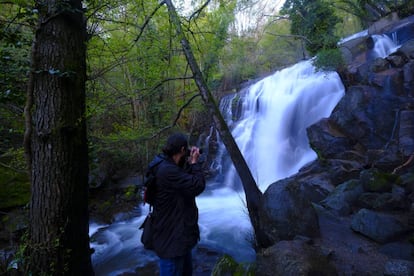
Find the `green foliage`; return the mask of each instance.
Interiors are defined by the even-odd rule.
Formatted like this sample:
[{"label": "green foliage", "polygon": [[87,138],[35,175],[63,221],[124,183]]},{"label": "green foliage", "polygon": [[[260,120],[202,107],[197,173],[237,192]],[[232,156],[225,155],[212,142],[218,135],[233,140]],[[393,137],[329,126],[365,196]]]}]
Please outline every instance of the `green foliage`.
[{"label": "green foliage", "polygon": [[32,31],[31,26],[34,20],[35,14],[29,5],[30,1],[15,1],[14,3],[10,2],[0,5],[0,46],[0,156],[0,209],[25,205],[29,202],[30,190],[29,180],[25,171],[25,163],[22,147],[22,136],[24,129],[24,124],[22,115],[25,101],[26,89],[26,84],[29,67],[29,55],[32,37]]},{"label": "green foliage", "polygon": [[232,36],[230,42],[223,51],[221,61],[222,71],[225,72],[225,77],[224,81],[230,82],[223,85],[226,87],[236,86],[236,84],[243,82],[243,81],[257,77],[254,61],[254,53],[256,44],[253,38],[249,37],[244,37]]},{"label": "green foliage", "polygon": [[30,185],[27,173],[25,170],[25,162],[23,154],[23,150],[21,148],[16,150],[10,148],[7,152],[0,156],[0,209],[26,205],[29,201],[30,195]]},{"label": "green foliage", "polygon": [[[155,0],[113,1],[84,1],[87,11],[89,40],[88,45],[87,119],[92,171],[101,170],[111,174],[122,168],[142,170],[155,153],[159,151],[165,137],[174,129],[194,134],[200,133],[200,129],[209,123],[200,99],[190,100],[198,92],[180,45],[170,24],[166,8]],[[267,23],[240,35],[231,29],[234,23],[236,9],[240,8],[240,1],[210,1],[207,6],[199,10],[206,2],[197,0],[192,2],[197,13],[182,14],[183,26],[208,84],[221,93],[234,90],[243,82],[260,77],[296,62],[304,57],[302,44],[303,40],[294,38],[291,33],[305,37],[312,42],[305,45],[311,53],[322,50],[315,60],[315,65],[324,70],[338,68],[342,63],[337,51],[328,49],[334,48],[337,39],[339,18],[346,18],[345,1],[301,0],[287,0],[282,13],[289,15],[291,20],[269,18]],[[0,136],[0,154],[21,148],[24,125],[22,113],[24,106],[26,85],[29,67],[29,56],[36,16],[32,1],[22,0],[1,4],[0,21],[5,23],[0,26]],[[410,1],[394,1],[400,9],[403,5],[410,7]],[[348,0],[355,5],[370,1]],[[392,1],[385,1],[392,10]],[[15,167],[6,161],[5,166]]]},{"label": "green foliage", "polygon": [[25,205],[29,202],[30,194],[30,185],[28,177],[26,174],[16,172],[12,170],[4,168],[0,166],[0,209],[4,209],[12,207],[21,206]]},{"label": "green foliage", "polygon": [[319,51],[313,61],[313,65],[318,69],[316,70],[329,71],[337,71],[345,65],[345,63],[341,52],[338,48],[334,48],[332,49],[328,49]]},{"label": "green foliage", "polygon": [[414,1],[412,0],[400,0],[398,1],[391,1],[391,5],[390,9],[393,11],[396,11],[401,18],[404,18],[409,16],[413,14],[414,10]]},{"label": "green foliage", "polygon": [[371,184],[370,188],[375,191],[379,191],[386,190],[390,187],[395,184],[400,184],[401,182],[399,175],[380,171],[376,171],[374,174],[374,179],[375,180],[370,183]]},{"label": "green foliage", "polygon": [[22,146],[23,128],[24,123],[23,120],[22,115],[18,113],[13,111],[14,107],[10,104],[3,105],[0,103],[0,154],[1,155],[9,151],[9,150],[13,150]]},{"label": "green foliage", "polygon": [[402,180],[399,175],[383,172],[375,168],[372,169],[363,171],[362,170],[360,178],[363,186],[366,191],[377,192],[387,192],[391,191],[393,184],[401,184]]},{"label": "green foliage", "polygon": [[336,43],[339,39],[335,34],[335,27],[340,22],[340,18],[337,17],[333,9],[326,1],[320,0],[287,0],[284,4],[280,13],[288,15],[291,22],[291,32],[306,41],[306,48],[311,55],[315,55],[319,50],[332,48],[336,47]]},{"label": "green foliage", "polygon": [[136,186],[132,185],[128,186],[125,190],[124,195],[127,200],[130,199],[131,199],[135,198],[136,194]]},{"label": "green foliage", "polygon": [[25,273],[24,268],[26,264],[26,260],[25,255],[27,249],[28,239],[28,234],[26,229],[20,239],[19,244],[16,248],[9,248],[11,249],[8,253],[7,250],[3,251],[2,256],[0,254],[0,275],[30,275],[30,273]]},{"label": "green foliage", "polygon": [[258,64],[263,64],[264,69],[268,72],[272,72],[276,70],[293,64],[303,58],[303,48],[300,40],[290,37],[290,22],[287,20],[277,20],[279,21],[269,23],[268,25],[264,26],[264,31],[263,35],[258,43],[257,47],[260,54],[259,61],[262,61]]},{"label": "green foliage", "polygon": [[0,21],[6,24],[1,24],[0,31],[0,102],[9,102],[21,105],[24,103],[25,84],[27,79],[27,73],[29,69],[29,55],[31,42],[33,37],[31,28],[29,26],[33,23],[34,17],[34,12],[30,7],[25,5],[24,1],[19,1],[22,6],[15,4],[4,4],[0,6],[2,9],[0,12]]},{"label": "green foliage", "polygon": [[264,76],[277,70],[293,64],[304,57],[301,43],[290,35],[290,22],[286,20],[269,20],[268,23],[249,34],[240,35],[237,33],[230,33],[227,45],[223,49],[220,58],[220,70],[223,75],[221,90],[230,90],[237,87],[243,82],[260,77]]},{"label": "green foliage", "polygon": [[[196,131],[201,122],[195,122],[196,114],[204,110],[200,98],[192,99],[198,92],[185,58],[181,50],[180,42],[175,37],[175,31],[170,25],[166,8],[155,1],[137,0],[129,3],[113,2],[105,4],[89,1],[89,11],[99,11],[90,15],[89,29],[92,34],[88,44],[89,81],[87,85],[87,113],[93,162],[110,173],[118,168],[144,168],[155,153],[159,151],[162,139],[169,134],[168,130],[175,128],[185,132],[189,129]],[[221,76],[218,65],[219,53],[226,43],[228,25],[233,19],[234,1],[224,4],[220,1],[212,1],[211,5],[190,18],[182,17],[188,38],[194,46],[196,58],[200,63],[207,81],[212,84],[217,83]]]},{"label": "green foliage", "polygon": [[350,14],[354,15],[358,19],[360,23],[362,28],[368,28],[370,24],[391,13],[396,12],[402,18],[406,17],[413,14],[414,8],[414,1],[410,0],[398,0],[394,1],[388,0],[337,0],[338,8],[343,10]]},{"label": "green foliage", "polygon": [[232,0],[225,3],[220,1],[216,6],[213,12],[205,10],[195,19],[191,23],[191,32],[196,33],[194,32],[200,33],[200,37],[190,36],[191,40],[188,41],[197,47],[195,47],[199,55],[198,59],[203,60],[202,70],[208,81],[212,82],[216,79],[212,78],[218,73],[219,67],[218,68],[220,53],[227,43],[229,25],[234,21],[234,12],[237,1]]},{"label": "green foliage", "polygon": [[29,5],[30,1],[17,1],[13,3],[9,2],[0,5],[0,84],[0,155],[10,148],[20,147],[22,143],[22,136],[24,125],[22,115],[25,101],[26,89],[26,84],[29,68],[29,55],[32,37],[33,37],[31,28],[35,14]]},{"label": "green foliage", "polygon": [[249,264],[245,264],[237,263],[231,256],[224,254],[219,260],[216,264],[213,270],[212,275],[213,276],[222,276],[226,275],[239,276],[251,276],[255,275],[255,269],[253,265]]},{"label": "green foliage", "polygon": [[[89,148],[90,154],[90,171],[93,176],[98,176],[103,173],[110,177],[118,172],[123,170],[136,171],[144,171],[149,161],[159,150],[160,146],[158,140],[148,141],[148,133],[137,134],[135,131],[121,131],[119,134],[113,133],[106,136],[91,136]],[[92,185],[98,185],[102,183],[92,183]]]}]

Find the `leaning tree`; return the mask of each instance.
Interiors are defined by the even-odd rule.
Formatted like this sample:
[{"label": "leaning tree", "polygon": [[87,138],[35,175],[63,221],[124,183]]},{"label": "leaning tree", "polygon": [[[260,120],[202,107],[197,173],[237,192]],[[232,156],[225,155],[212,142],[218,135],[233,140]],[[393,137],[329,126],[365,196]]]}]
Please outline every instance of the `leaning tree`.
[{"label": "leaning tree", "polygon": [[249,217],[253,227],[257,246],[263,248],[268,246],[272,243],[264,230],[263,222],[260,218],[261,203],[262,193],[258,187],[244,158],[226,123],[221,114],[219,109],[194,56],[191,46],[182,29],[180,20],[174,5],[171,0],[165,0],[164,2],[168,8],[170,19],[175,29],[187,60],[188,64],[192,71],[194,80],[197,86],[204,103],[212,116],[214,123],[239,175],[245,192],[247,208],[249,213]]}]

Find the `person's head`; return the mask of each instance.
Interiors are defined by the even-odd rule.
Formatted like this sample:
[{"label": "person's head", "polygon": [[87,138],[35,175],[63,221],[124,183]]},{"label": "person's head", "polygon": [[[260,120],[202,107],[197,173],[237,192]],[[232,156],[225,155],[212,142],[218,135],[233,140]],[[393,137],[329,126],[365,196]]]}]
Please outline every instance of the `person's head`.
[{"label": "person's head", "polygon": [[186,154],[188,149],[188,142],[187,138],[184,134],[180,133],[174,133],[168,137],[166,144],[162,150],[164,154],[171,158],[174,158],[174,156],[179,156],[179,165],[182,165],[185,161]]}]

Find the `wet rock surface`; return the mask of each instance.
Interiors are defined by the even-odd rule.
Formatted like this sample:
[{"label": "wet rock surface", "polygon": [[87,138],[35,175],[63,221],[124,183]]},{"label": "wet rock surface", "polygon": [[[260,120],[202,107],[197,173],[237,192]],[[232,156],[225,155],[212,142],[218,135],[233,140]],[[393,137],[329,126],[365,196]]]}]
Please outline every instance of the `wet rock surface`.
[{"label": "wet rock surface", "polygon": [[[272,197],[273,191],[285,187],[294,187],[301,199],[301,204],[295,204],[297,213],[308,213],[308,205],[302,201],[312,203],[317,214],[318,234],[309,235],[304,232],[292,232],[292,236],[283,236],[282,240],[274,238],[274,244],[258,254],[258,270],[264,275],[413,275],[414,244],[414,129],[413,125],[414,103],[414,66],[414,42],[411,38],[401,37],[402,46],[388,57],[384,58],[373,57],[371,47],[365,47],[364,51],[352,49],[367,42],[372,33],[367,33],[365,39],[359,38],[342,46],[347,49],[349,66],[340,73],[346,88],[345,94],[330,116],[309,127],[307,131],[310,143],[318,155],[318,159],[300,170],[296,175],[272,184],[265,193],[266,202],[263,206],[266,212],[272,213],[276,205],[289,205],[290,199],[277,196]],[[278,216],[264,215],[269,233],[279,232],[281,227],[288,229],[302,219],[292,215]],[[382,21],[381,29],[386,33],[414,33],[414,16],[399,22],[394,20],[391,26],[384,26]],[[308,255],[317,256],[319,261],[326,263],[325,267],[333,266],[334,270],[322,271]],[[296,234],[310,237],[308,243],[298,242]],[[304,215],[303,226],[308,225],[308,219]],[[272,203],[273,208],[269,208],[267,201]]]}]

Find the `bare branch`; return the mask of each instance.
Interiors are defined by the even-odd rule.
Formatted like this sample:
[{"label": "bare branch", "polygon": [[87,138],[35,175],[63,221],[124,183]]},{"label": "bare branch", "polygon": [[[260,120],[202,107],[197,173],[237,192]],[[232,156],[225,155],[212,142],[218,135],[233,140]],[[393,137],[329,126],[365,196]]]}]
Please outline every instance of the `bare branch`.
[{"label": "bare branch", "polygon": [[189,18],[190,21],[195,17],[199,15],[207,6],[210,2],[212,0],[207,0],[203,5],[192,14]]},{"label": "bare branch", "polygon": [[22,107],[12,104],[10,104],[0,103],[0,105],[1,107],[6,109],[15,114],[23,114],[24,111]]},{"label": "bare branch", "polygon": [[392,174],[396,174],[397,172],[403,168],[408,166],[414,159],[414,152],[413,152],[406,162],[403,164],[397,167],[393,170]]},{"label": "bare branch", "polygon": [[157,84],[153,87],[148,89],[144,89],[142,90],[147,90],[154,91],[164,84],[165,83],[170,81],[181,80],[189,80],[193,79],[193,76],[189,77],[181,77],[171,78],[167,78],[162,80]]},{"label": "bare branch", "polygon": [[4,163],[0,162],[0,166],[1,166],[7,169],[13,170],[14,172],[21,173],[27,173],[27,170],[23,170],[15,168]]},{"label": "bare branch", "polygon": [[181,114],[186,107],[190,105],[193,100],[197,97],[201,96],[200,94],[196,94],[192,96],[179,110],[174,121],[173,121],[171,125],[166,126],[158,131],[158,132],[153,135],[150,139],[152,139],[160,135],[160,133],[161,133],[176,126],[178,121],[180,118]]},{"label": "bare branch", "polygon": [[97,13],[98,13],[98,11],[106,7],[106,8],[110,8],[109,7],[108,3],[104,3],[103,5],[99,6],[96,7],[90,14],[87,18],[88,22],[90,18]]},{"label": "bare branch", "polygon": [[139,40],[143,33],[146,27],[149,23],[152,18],[160,8],[164,5],[164,1],[161,1],[158,5],[153,11],[146,19],[144,23],[140,28],[140,32],[137,37],[133,42],[133,45]]}]

